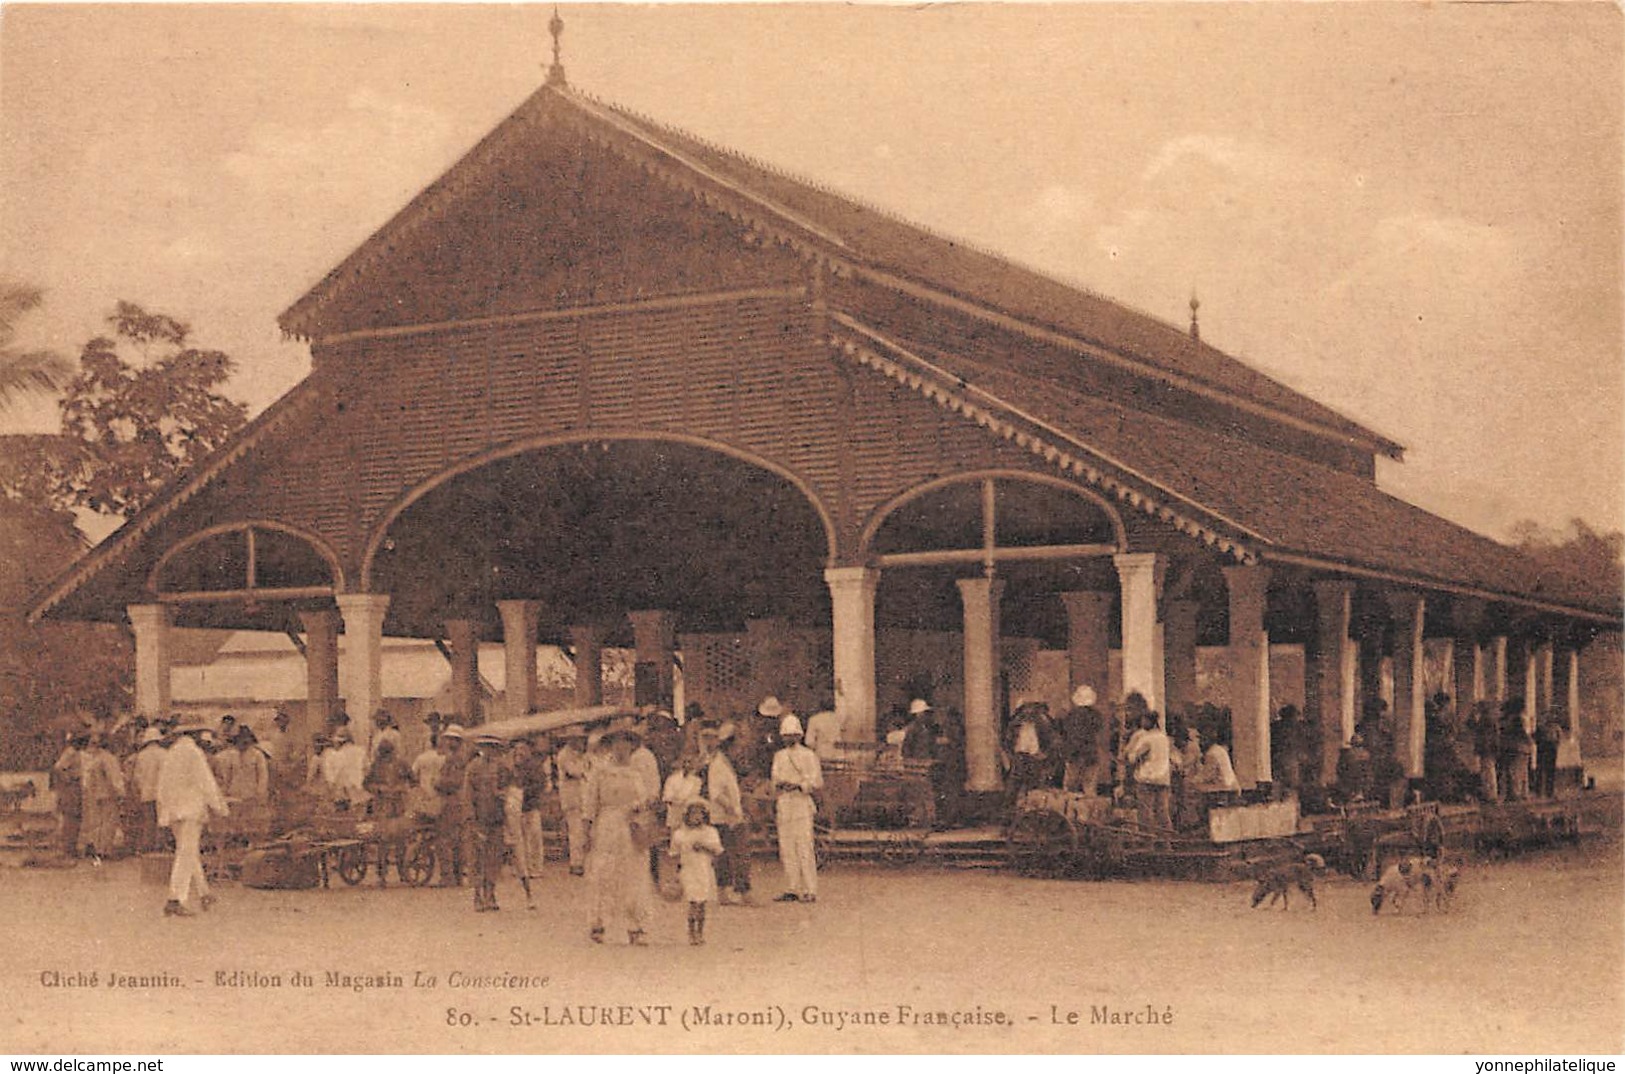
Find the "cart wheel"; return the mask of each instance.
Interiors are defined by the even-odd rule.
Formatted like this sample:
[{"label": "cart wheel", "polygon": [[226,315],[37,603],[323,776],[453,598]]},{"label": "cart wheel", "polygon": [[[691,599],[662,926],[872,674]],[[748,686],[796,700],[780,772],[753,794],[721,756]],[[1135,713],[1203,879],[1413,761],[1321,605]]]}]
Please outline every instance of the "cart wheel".
[{"label": "cart wheel", "polygon": [[432,842],[428,839],[419,839],[410,842],[403,848],[399,869],[402,881],[411,886],[420,887],[429,883],[433,876],[436,862]]},{"label": "cart wheel", "polygon": [[367,861],[365,848],[362,844],[345,848],[339,851],[335,865],[336,870],[341,878],[349,885],[359,884],[367,873]]},{"label": "cart wheel", "polygon": [[1030,810],[1019,815],[1012,824],[1008,839],[1009,862],[1020,874],[1030,876],[1061,876],[1072,866],[1077,848],[1077,834],[1071,822],[1061,814],[1046,810]]}]

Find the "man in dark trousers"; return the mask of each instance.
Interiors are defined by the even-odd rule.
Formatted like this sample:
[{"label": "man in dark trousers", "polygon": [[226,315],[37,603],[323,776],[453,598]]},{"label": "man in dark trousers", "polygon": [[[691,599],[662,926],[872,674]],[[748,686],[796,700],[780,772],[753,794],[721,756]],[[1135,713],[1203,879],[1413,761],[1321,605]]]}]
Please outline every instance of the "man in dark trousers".
[{"label": "man in dark trousers", "polygon": [[[469,812],[468,829],[475,875],[474,906],[476,912],[497,911],[496,882],[504,858],[505,792],[514,775],[507,764],[504,740],[494,735],[482,734],[475,737],[473,754],[466,765],[465,776]],[[523,883],[528,892],[529,884],[527,878]]]},{"label": "man in dark trousers", "polygon": [[440,886],[447,887],[462,884],[464,870],[464,847],[468,808],[465,780],[469,756],[465,741],[465,730],[456,723],[447,726],[440,734],[440,744],[445,749],[446,759],[436,779],[435,788],[441,800],[436,829],[436,857],[440,864]]},{"label": "man in dark trousers", "polygon": [[1104,717],[1096,707],[1097,697],[1095,690],[1087,684],[1080,684],[1072,693],[1072,706],[1063,719],[1061,727],[1062,753],[1064,764],[1063,785],[1066,790],[1079,792],[1092,798],[1097,794],[1102,768],[1101,741],[1105,723]]}]

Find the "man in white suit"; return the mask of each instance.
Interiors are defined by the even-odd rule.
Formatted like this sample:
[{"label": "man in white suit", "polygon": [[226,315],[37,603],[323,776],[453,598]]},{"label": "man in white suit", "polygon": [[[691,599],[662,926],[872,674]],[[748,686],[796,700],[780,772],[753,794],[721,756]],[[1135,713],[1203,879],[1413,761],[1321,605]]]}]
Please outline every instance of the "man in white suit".
[{"label": "man in white suit", "polygon": [[206,757],[195,737],[209,729],[194,723],[181,728],[176,742],[166,753],[159,775],[156,800],[158,825],[172,829],[177,848],[171,873],[169,899],[164,908],[165,916],[192,916],[194,912],[186,906],[191,891],[195,888],[204,911],[213,904],[200,855],[200,838],[203,827],[212,815],[226,816],[229,810]]}]

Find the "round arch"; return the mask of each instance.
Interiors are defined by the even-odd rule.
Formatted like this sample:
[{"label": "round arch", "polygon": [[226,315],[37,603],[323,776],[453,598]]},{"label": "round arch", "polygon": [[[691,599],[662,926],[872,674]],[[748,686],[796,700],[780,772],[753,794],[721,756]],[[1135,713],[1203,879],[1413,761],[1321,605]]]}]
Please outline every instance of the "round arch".
[{"label": "round arch", "polygon": [[145,585],[148,591],[155,594],[160,593],[159,584],[164,568],[183,552],[210,539],[226,534],[256,530],[276,532],[289,536],[306,544],[324,561],[332,573],[334,594],[347,593],[346,577],[341,558],[326,540],[314,533],[289,524],[269,519],[256,518],[217,524],[192,533],[171,546],[161,555],[148,574]]},{"label": "round arch", "polygon": [[373,526],[367,537],[360,569],[361,591],[371,592],[375,561],[392,525],[417,501],[453,479],[489,464],[529,452],[593,442],[669,442],[694,447],[720,454],[779,477],[795,488],[814,511],[823,527],[826,547],[826,564],[835,564],[838,551],[837,532],[830,512],[806,479],[789,469],[751,452],[719,441],[687,434],[636,429],[610,429],[522,438],[463,459],[419,483],[397,499]]},{"label": "round arch", "polygon": [[860,559],[867,558],[876,535],[887,520],[901,507],[933,492],[958,484],[980,483],[985,480],[1005,481],[1051,486],[1092,503],[1104,513],[1111,526],[1117,551],[1127,551],[1126,532],[1122,518],[1111,502],[1094,490],[1051,475],[1011,469],[988,469],[956,474],[932,480],[910,488],[886,501],[873,511],[861,531],[856,552]]}]

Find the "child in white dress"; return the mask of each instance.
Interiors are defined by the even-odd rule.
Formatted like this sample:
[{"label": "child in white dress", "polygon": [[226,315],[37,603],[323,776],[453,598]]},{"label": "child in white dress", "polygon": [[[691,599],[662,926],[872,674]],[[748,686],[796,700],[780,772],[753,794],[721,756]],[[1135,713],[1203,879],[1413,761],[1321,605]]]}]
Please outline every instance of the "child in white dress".
[{"label": "child in white dress", "polygon": [[717,899],[714,861],[723,851],[719,833],[709,822],[709,806],[704,800],[697,800],[686,803],[682,815],[682,826],[673,832],[669,852],[678,858],[680,882],[684,898],[688,903],[688,928],[689,942],[694,945],[703,944],[706,904]]}]

